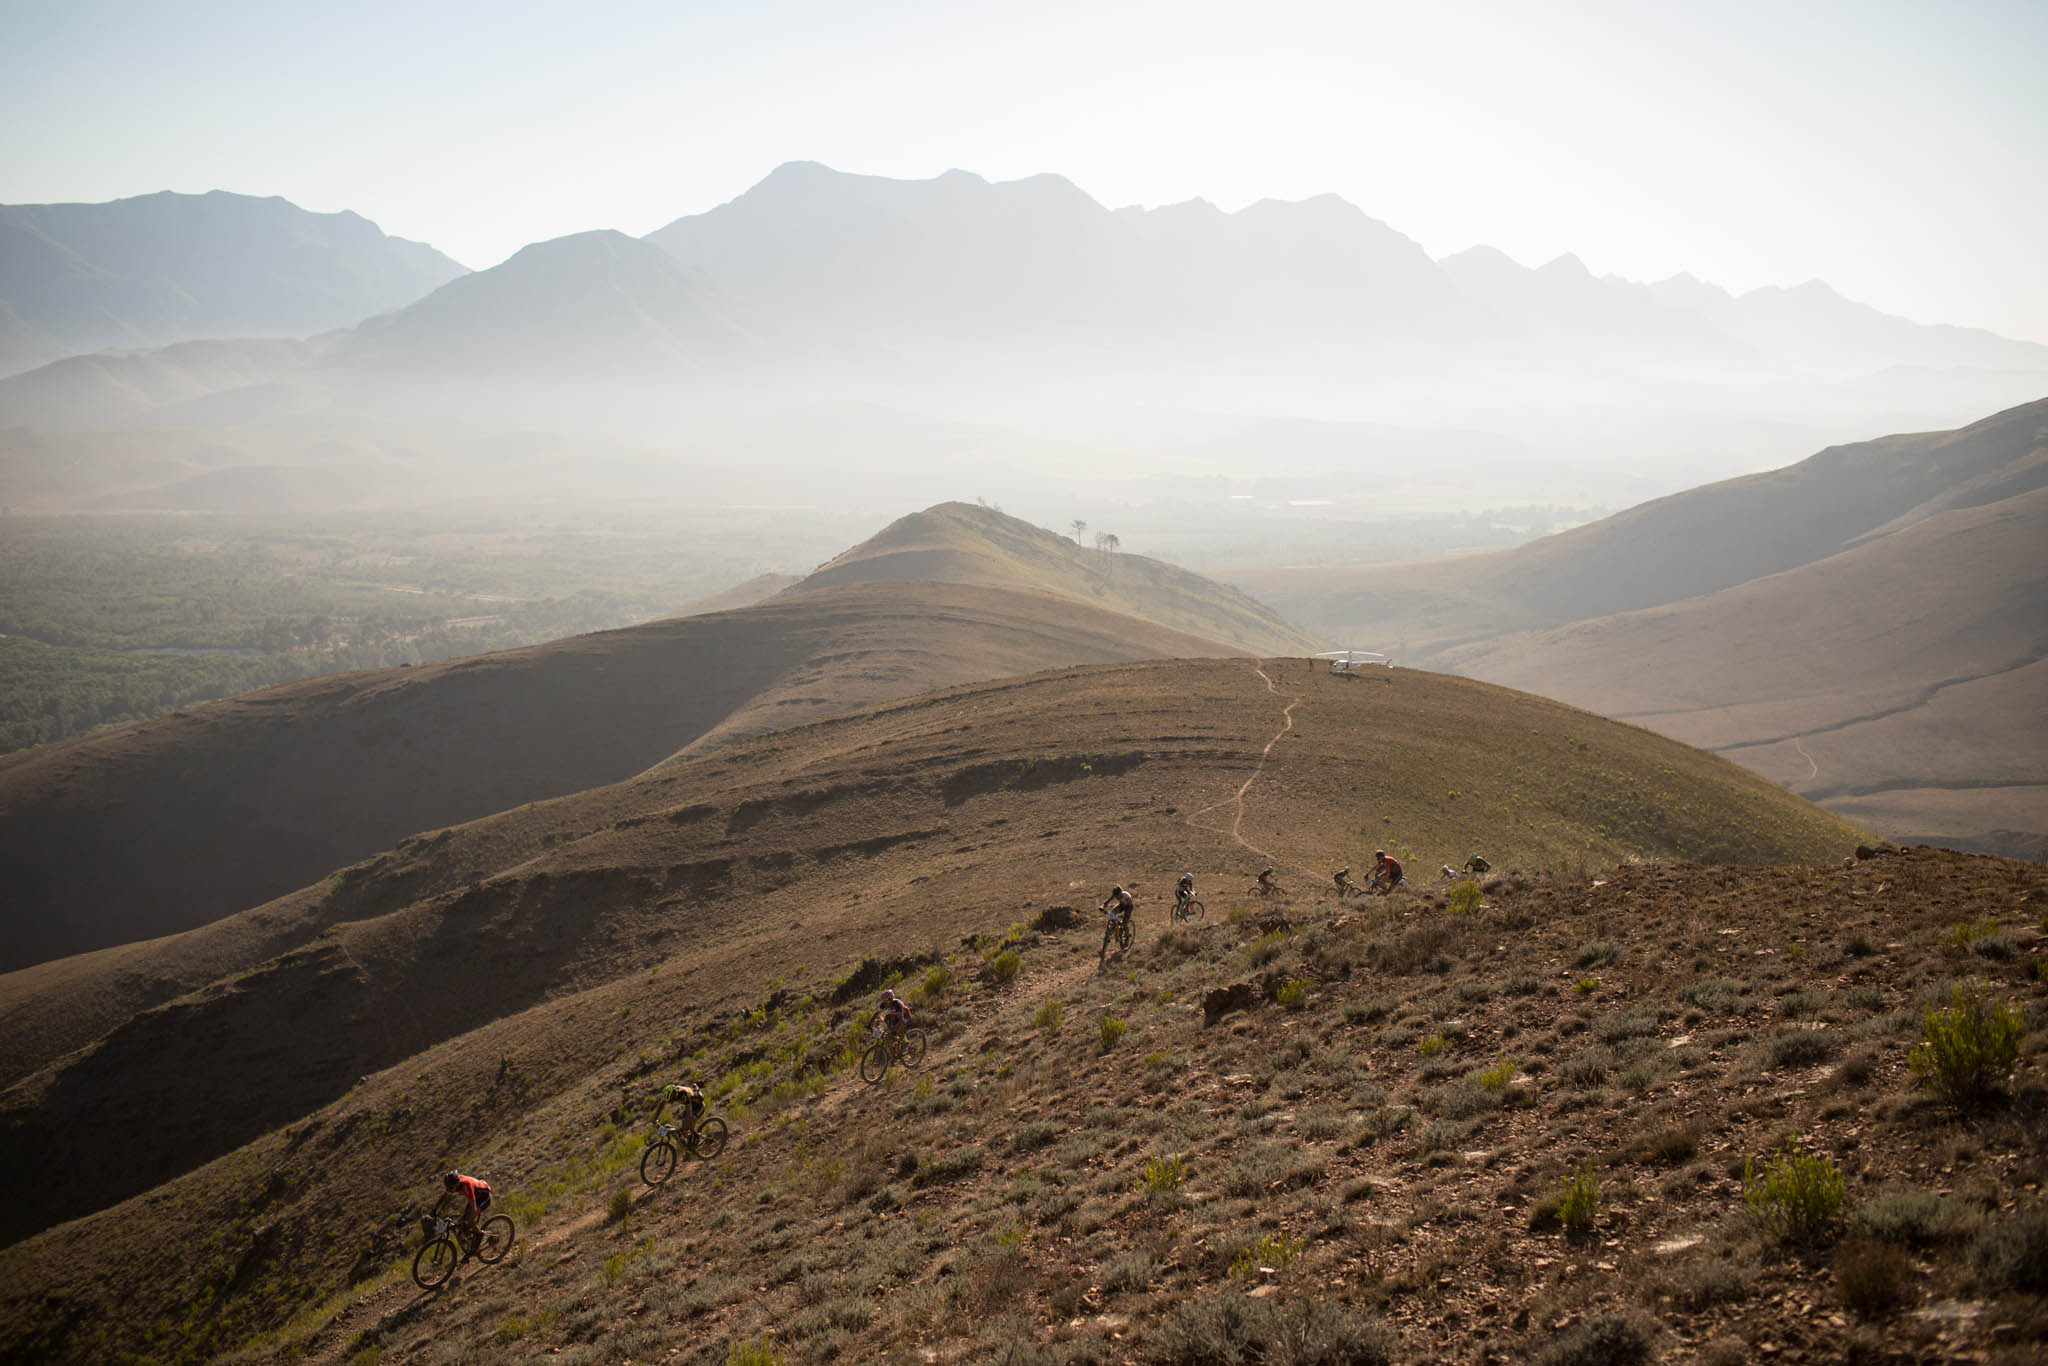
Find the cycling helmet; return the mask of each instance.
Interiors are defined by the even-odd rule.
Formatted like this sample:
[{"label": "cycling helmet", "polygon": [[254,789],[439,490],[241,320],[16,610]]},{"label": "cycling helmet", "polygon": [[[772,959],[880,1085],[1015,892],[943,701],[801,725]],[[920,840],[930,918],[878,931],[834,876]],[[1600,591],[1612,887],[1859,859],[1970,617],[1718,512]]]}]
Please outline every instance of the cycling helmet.
[{"label": "cycling helmet", "polygon": [[892,988],[885,988],[882,994],[882,999],[886,1001],[892,1001],[898,999]]},{"label": "cycling helmet", "polygon": [[1121,894],[1124,890],[1122,886],[1119,884],[1115,886],[1114,885],[1112,895]]},{"label": "cycling helmet", "polygon": [[458,1184],[458,1172],[451,1170],[444,1174],[443,1183],[446,1188],[452,1189]]},{"label": "cycling helmet", "polygon": [[1382,849],[1375,852],[1375,859],[1385,859],[1387,856],[1386,850]]}]

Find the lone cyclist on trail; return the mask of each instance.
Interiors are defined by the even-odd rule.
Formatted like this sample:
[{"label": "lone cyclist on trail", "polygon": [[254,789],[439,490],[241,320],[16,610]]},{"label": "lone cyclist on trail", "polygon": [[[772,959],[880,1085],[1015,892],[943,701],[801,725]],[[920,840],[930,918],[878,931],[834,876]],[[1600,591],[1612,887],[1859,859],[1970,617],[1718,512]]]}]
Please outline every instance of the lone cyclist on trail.
[{"label": "lone cyclist on trail", "polygon": [[450,1200],[460,1198],[465,1204],[460,1225],[464,1234],[475,1234],[483,1214],[489,1209],[492,1197],[489,1184],[479,1179],[449,1169],[443,1176],[444,1192],[433,1208],[432,1214],[437,1217]]},{"label": "lone cyclist on trail", "polygon": [[1375,863],[1370,879],[1382,894],[1389,893],[1403,881],[1403,872],[1400,863],[1391,857],[1383,849],[1375,852]]},{"label": "lone cyclist on trail", "polygon": [[705,1113],[706,1101],[702,1088],[692,1083],[678,1081],[665,1088],[657,1104],[653,1119],[657,1125],[662,1124],[662,1112],[672,1101],[676,1107],[676,1119],[682,1137],[687,1142],[694,1137],[698,1121]]},{"label": "lone cyclist on trail", "polygon": [[870,1028],[878,1024],[884,1026],[893,1038],[900,1041],[906,1032],[910,1018],[910,1007],[891,989],[885,988],[870,1022]]},{"label": "lone cyclist on trail", "polygon": [[1279,886],[1275,878],[1275,869],[1269,865],[1259,873],[1253,890],[1260,895],[1270,895],[1279,891]]},{"label": "lone cyclist on trail", "polygon": [[1106,913],[1105,933],[1098,960],[1106,956],[1107,950],[1120,925],[1131,924],[1134,914],[1135,904],[1133,895],[1118,883],[1099,909]]},{"label": "lone cyclist on trail", "polygon": [[1182,874],[1175,886],[1175,897],[1177,908],[1184,913],[1188,903],[1193,898],[1194,881],[1192,873],[1188,872]]}]

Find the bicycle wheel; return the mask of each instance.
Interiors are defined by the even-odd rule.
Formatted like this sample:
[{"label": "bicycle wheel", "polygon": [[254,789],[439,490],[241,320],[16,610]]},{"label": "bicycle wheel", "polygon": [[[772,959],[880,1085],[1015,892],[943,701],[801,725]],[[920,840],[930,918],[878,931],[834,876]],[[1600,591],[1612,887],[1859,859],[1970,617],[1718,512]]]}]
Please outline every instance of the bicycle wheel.
[{"label": "bicycle wheel", "polygon": [[715,1157],[723,1150],[728,1138],[727,1124],[723,1119],[714,1117],[705,1120],[699,1124],[692,1148],[692,1156],[701,1160]]},{"label": "bicycle wheel", "polygon": [[413,1263],[412,1274],[417,1284],[428,1291],[438,1289],[451,1277],[463,1258],[453,1238],[444,1235],[425,1244],[418,1251]]},{"label": "bicycle wheel", "polygon": [[1192,899],[1188,901],[1183,919],[1193,921],[1200,921],[1205,915],[1205,907],[1203,902],[1198,899]]},{"label": "bicycle wheel", "polygon": [[889,1049],[885,1042],[878,1041],[869,1045],[863,1054],[860,1063],[860,1073],[863,1079],[871,1084],[880,1082],[887,1074],[891,1061]]},{"label": "bicycle wheel", "polygon": [[643,1154],[640,1165],[640,1172],[645,1183],[655,1187],[663,1183],[673,1174],[677,1163],[677,1150],[669,1141],[663,1140],[650,1145]]},{"label": "bicycle wheel", "polygon": [[926,1053],[927,1041],[924,1031],[920,1028],[912,1028],[906,1034],[902,1042],[899,1054],[900,1061],[907,1067],[917,1067]]},{"label": "bicycle wheel", "polygon": [[481,1225],[476,1255],[478,1259],[487,1265],[495,1265],[507,1255],[515,1238],[514,1222],[505,1214],[489,1216]]},{"label": "bicycle wheel", "polygon": [[1118,926],[1115,937],[1116,943],[1120,950],[1128,950],[1131,946],[1133,939],[1133,929],[1128,923]]}]

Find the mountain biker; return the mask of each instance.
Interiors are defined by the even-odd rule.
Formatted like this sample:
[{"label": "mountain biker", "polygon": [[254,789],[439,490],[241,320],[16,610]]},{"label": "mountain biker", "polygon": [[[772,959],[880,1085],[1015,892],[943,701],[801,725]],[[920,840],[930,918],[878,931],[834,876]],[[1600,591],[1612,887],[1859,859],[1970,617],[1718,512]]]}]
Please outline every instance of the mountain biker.
[{"label": "mountain biker", "polygon": [[883,1025],[894,1038],[900,1040],[907,1030],[911,1012],[907,1004],[891,988],[885,988],[870,1022],[870,1028],[877,1024]]},{"label": "mountain biker", "polygon": [[1110,943],[1120,925],[1131,923],[1134,916],[1135,903],[1133,895],[1118,883],[1099,909],[1106,913],[1105,933],[1099,958],[1105,956]]},{"label": "mountain biker", "polygon": [[1189,872],[1181,875],[1175,886],[1176,911],[1184,915],[1193,896],[1194,884],[1193,874]]},{"label": "mountain biker", "polygon": [[1476,851],[1469,857],[1464,866],[1464,870],[1476,877],[1490,871],[1490,863]]},{"label": "mountain biker", "polygon": [[1348,865],[1337,870],[1333,876],[1333,881],[1340,898],[1347,896],[1358,890],[1356,886],[1351,880]]},{"label": "mountain biker", "polygon": [[492,1196],[489,1184],[479,1179],[449,1169],[443,1176],[444,1191],[432,1210],[436,1218],[451,1199],[462,1198],[465,1203],[461,1224],[464,1233],[474,1233],[483,1214],[489,1209]]},{"label": "mountain biker", "polygon": [[1440,867],[1441,877],[1446,880],[1457,880],[1460,876],[1459,872],[1451,867],[1447,862]]},{"label": "mountain biker", "polygon": [[1262,895],[1270,894],[1278,891],[1279,887],[1275,879],[1275,870],[1271,865],[1258,874],[1255,890]]},{"label": "mountain biker", "polygon": [[1399,862],[1391,857],[1383,850],[1377,850],[1375,854],[1375,862],[1371,877],[1374,884],[1384,893],[1389,893],[1403,881],[1402,867]]},{"label": "mountain biker", "polygon": [[676,1105],[676,1119],[682,1136],[686,1143],[694,1137],[696,1127],[706,1108],[706,1100],[702,1088],[692,1083],[678,1081],[665,1088],[654,1112],[653,1121],[661,1125],[663,1109],[672,1102]]}]

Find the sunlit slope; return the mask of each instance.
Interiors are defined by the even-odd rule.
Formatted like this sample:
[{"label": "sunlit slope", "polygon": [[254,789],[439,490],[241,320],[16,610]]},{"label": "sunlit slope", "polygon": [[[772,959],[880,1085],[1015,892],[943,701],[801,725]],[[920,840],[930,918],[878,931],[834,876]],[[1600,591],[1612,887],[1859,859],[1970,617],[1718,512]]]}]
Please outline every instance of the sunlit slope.
[{"label": "sunlit slope", "polygon": [[0,966],[8,967],[188,928],[281,894],[415,833],[624,778],[694,743],[802,721],[949,684],[1077,663],[1229,653],[1227,645],[1046,593],[978,585],[884,583],[841,587],[728,612],[694,616],[446,663],[326,677],[240,696],[126,728],[25,751],[0,762],[0,880],[11,889],[0,929]]},{"label": "sunlit slope", "polygon": [[1957,431],[1895,436],[1830,448],[1789,467],[1688,490],[1510,551],[1417,563],[1260,571],[1238,575],[1239,581],[1297,621],[1359,645],[1395,650],[1418,662],[1438,662],[1451,650],[1511,633],[1678,602],[1820,560],[1939,511],[1983,506],[2048,485],[2048,399],[2002,412]]},{"label": "sunlit slope", "polygon": [[[183,936],[0,978],[0,997],[19,1075],[0,1107],[1,1158],[48,1174],[5,1212],[13,1237],[155,1184],[334,1099],[364,1074],[550,996],[638,973],[672,954],[743,980],[768,980],[796,963],[842,962],[876,946],[925,946],[1014,916],[1024,899],[1093,900],[1118,879],[1156,899],[1186,869],[1227,898],[1270,860],[1293,887],[1318,886],[1339,863],[1361,869],[1382,844],[1422,875],[1474,849],[1531,866],[1602,864],[1629,857],[1778,862],[1833,858],[1860,838],[1853,828],[1722,760],[1558,704],[1461,679],[1399,671],[1348,681],[1299,663],[1208,660],[1110,666],[969,686],[675,760],[625,783],[540,803],[415,840],[286,898]],[[131,1152],[125,1135],[146,1121],[157,1141]],[[185,993],[128,1018],[159,989]]]},{"label": "sunlit slope", "polygon": [[1150,558],[1081,546],[1071,539],[986,507],[956,502],[943,504],[898,520],[871,539],[833,559],[789,591],[800,594],[850,582],[936,579],[957,582],[1024,584],[1223,641],[1262,655],[1305,654],[1324,648],[1313,635],[1290,624],[1269,607],[1228,586]]}]

